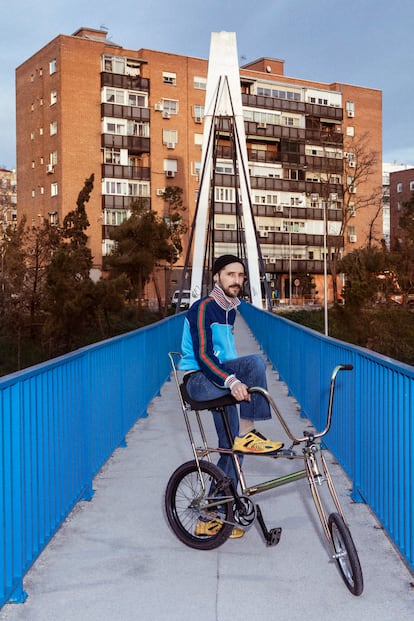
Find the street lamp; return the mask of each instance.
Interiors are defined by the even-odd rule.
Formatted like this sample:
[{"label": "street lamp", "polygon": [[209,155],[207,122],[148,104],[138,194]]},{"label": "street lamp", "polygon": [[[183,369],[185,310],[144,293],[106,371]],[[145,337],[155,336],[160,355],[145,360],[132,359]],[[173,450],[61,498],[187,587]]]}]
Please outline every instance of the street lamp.
[{"label": "street lamp", "polygon": [[328,336],[328,295],[327,272],[327,209],[327,201],[323,200],[323,229],[324,227],[323,236],[323,240],[324,256],[323,260],[324,274],[324,334]]},{"label": "street lamp", "polygon": [[291,209],[291,204],[289,207],[289,306],[291,306],[292,302],[292,232]]}]

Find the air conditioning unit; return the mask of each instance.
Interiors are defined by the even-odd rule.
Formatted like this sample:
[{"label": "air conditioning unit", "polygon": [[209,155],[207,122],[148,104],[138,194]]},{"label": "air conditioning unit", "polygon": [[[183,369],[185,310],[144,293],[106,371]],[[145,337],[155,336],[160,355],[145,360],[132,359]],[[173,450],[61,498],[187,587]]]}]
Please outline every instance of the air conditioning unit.
[{"label": "air conditioning unit", "polygon": [[351,243],[355,243],[357,241],[357,237],[354,233],[353,235],[349,235],[349,242]]},{"label": "air conditioning unit", "polygon": [[53,164],[47,164],[46,167],[46,173],[49,174],[53,173],[54,172],[54,168]]},{"label": "air conditioning unit", "polygon": [[354,116],[354,111],[352,110],[348,110],[347,113],[347,117],[349,118],[353,118]]},{"label": "air conditioning unit", "polygon": [[263,122],[259,122],[257,126],[259,128],[265,129],[267,128],[267,124]]},{"label": "air conditioning unit", "polygon": [[354,160],[352,160],[348,162],[349,166],[350,167],[355,168],[356,166],[356,161]]},{"label": "air conditioning unit", "polygon": [[259,236],[263,238],[264,238],[268,237],[269,233],[267,230],[263,230],[259,231]]},{"label": "air conditioning unit", "polygon": [[333,201],[337,201],[338,197],[338,194],[336,193],[331,193],[330,195],[330,199]]},{"label": "air conditioning unit", "polygon": [[163,112],[162,113],[162,118],[165,119],[170,119],[170,113],[165,111]]},{"label": "air conditioning unit", "polygon": [[343,157],[344,159],[348,159],[349,155],[349,153],[347,152],[343,152]]},{"label": "air conditioning unit", "polygon": [[173,142],[169,142],[167,143],[166,144],[167,148],[170,149],[175,149],[175,143]]},{"label": "air conditioning unit", "polygon": [[277,260],[276,257],[271,257],[269,262],[272,264],[275,264]]},{"label": "air conditioning unit", "polygon": [[318,201],[319,197],[319,194],[315,193],[312,193],[311,196],[311,201],[313,202]]},{"label": "air conditioning unit", "polygon": [[174,178],[175,176],[175,171],[170,170],[166,170],[168,171],[165,171],[166,177],[169,178]]},{"label": "air conditioning unit", "polygon": [[164,190],[165,192],[164,188],[159,188],[157,189],[156,190],[156,195],[159,196],[163,196],[164,194]]},{"label": "air conditioning unit", "polygon": [[282,205],[278,205],[276,206],[275,207],[275,211],[278,212],[283,212],[283,207]]},{"label": "air conditioning unit", "polygon": [[154,106],[154,110],[157,111],[162,111],[163,109],[163,104],[161,103],[156,103]]},{"label": "air conditioning unit", "polygon": [[200,124],[202,123],[202,118],[198,116],[199,117],[195,117],[194,119],[195,123]]}]

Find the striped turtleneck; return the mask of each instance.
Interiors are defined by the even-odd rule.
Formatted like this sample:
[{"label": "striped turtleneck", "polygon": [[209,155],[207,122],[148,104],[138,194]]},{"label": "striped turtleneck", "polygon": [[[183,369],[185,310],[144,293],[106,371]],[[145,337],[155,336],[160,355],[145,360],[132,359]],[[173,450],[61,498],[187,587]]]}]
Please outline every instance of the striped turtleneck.
[{"label": "striped turtleneck", "polygon": [[239,298],[228,297],[220,287],[216,284],[213,290],[209,294],[223,310],[227,311],[235,309],[241,304]]}]

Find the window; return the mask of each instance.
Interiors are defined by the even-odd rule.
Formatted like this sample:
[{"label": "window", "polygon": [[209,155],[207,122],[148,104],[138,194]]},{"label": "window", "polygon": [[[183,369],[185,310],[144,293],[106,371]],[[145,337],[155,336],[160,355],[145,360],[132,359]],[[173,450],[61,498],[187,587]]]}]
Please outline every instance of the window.
[{"label": "window", "polygon": [[54,212],[48,212],[49,218],[49,223],[52,225],[57,225],[58,223],[58,215],[57,211],[52,211]]},{"label": "window", "polygon": [[51,136],[56,134],[57,132],[57,121],[52,121],[50,124],[50,134]]},{"label": "window", "polygon": [[120,164],[121,162],[121,150],[117,148],[105,148],[104,153],[104,162],[110,164]]},{"label": "window", "polygon": [[261,95],[266,96],[292,100],[296,101],[300,101],[300,92],[289,91],[283,90],[273,89],[269,87],[257,87],[257,95]]},{"label": "window", "polygon": [[147,97],[145,94],[132,92],[128,92],[128,105],[135,107],[147,107]]},{"label": "window", "polygon": [[43,134],[43,127],[40,127],[39,130],[39,135],[42,136]]},{"label": "window", "polygon": [[164,165],[163,163],[164,171],[167,173],[176,173],[178,169],[177,163],[177,159],[164,159]]},{"label": "window", "polygon": [[354,102],[349,100],[350,101],[346,101],[346,113],[348,117],[349,118],[353,118],[355,115],[355,106]]},{"label": "window", "polygon": [[229,174],[234,174],[233,164],[229,162],[217,161],[216,164],[215,171],[216,173]]},{"label": "window", "polygon": [[163,129],[163,143],[167,145],[176,145],[178,141],[178,134],[177,130],[175,130]]},{"label": "window", "polygon": [[355,135],[355,131],[353,126],[348,126],[346,129],[346,135],[350,137],[353,137]]},{"label": "window", "polygon": [[204,105],[194,105],[194,117],[195,119],[199,119],[201,120],[204,116]]},{"label": "window", "polygon": [[195,76],[194,79],[194,88],[197,89],[202,90],[206,90],[207,79],[204,77]]},{"label": "window", "polygon": [[129,196],[138,197],[147,197],[150,195],[149,188],[149,182],[130,181],[124,180],[106,179],[108,180],[103,181],[103,193],[109,195]]},{"label": "window", "polygon": [[51,75],[55,73],[57,68],[57,66],[56,59],[52,59],[49,63],[49,74]]},{"label": "window", "polygon": [[163,72],[162,76],[164,85],[165,84],[174,85],[175,87],[176,83],[176,73],[167,72]]},{"label": "window", "polygon": [[403,189],[403,185],[401,182],[397,184],[397,192],[400,193],[401,193]]},{"label": "window", "polygon": [[116,134],[121,135],[126,135],[126,121],[106,120],[105,125],[104,133]]},{"label": "window", "polygon": [[121,89],[106,88],[105,90],[104,88],[104,100],[109,103],[113,103],[123,105],[125,101],[125,91]]},{"label": "window", "polygon": [[54,166],[57,165],[58,160],[58,156],[57,151],[56,151],[49,153],[49,163]]},{"label": "window", "polygon": [[410,191],[414,191],[414,181],[410,181]]},{"label": "window", "polygon": [[111,255],[113,251],[116,247],[116,243],[114,240],[104,239],[102,242],[102,254],[103,256],[107,256]]},{"label": "window", "polygon": [[149,137],[149,123],[145,123],[128,120],[127,123],[127,135],[132,136]]},{"label": "window", "polygon": [[203,140],[203,134],[197,133],[194,136],[194,144],[200,146],[202,146]]},{"label": "window", "polygon": [[56,182],[51,184],[51,196],[57,196],[58,194],[58,184]]},{"label": "window", "polygon": [[102,67],[103,71],[108,72],[120,74],[126,74],[126,59],[121,56],[116,56],[104,55],[103,60]]},{"label": "window", "polygon": [[224,187],[216,187],[215,190],[215,200],[219,202],[234,202],[234,188]]},{"label": "window", "polygon": [[56,90],[52,90],[50,94],[50,105],[53,105],[57,103],[57,92]]},{"label": "window", "polygon": [[103,221],[104,225],[109,225],[116,226],[120,225],[123,221],[127,219],[128,215],[127,211],[122,209],[105,209],[103,212]]},{"label": "window", "polygon": [[162,108],[164,113],[169,113],[170,115],[174,114],[174,115],[178,113],[178,100],[162,99]]}]

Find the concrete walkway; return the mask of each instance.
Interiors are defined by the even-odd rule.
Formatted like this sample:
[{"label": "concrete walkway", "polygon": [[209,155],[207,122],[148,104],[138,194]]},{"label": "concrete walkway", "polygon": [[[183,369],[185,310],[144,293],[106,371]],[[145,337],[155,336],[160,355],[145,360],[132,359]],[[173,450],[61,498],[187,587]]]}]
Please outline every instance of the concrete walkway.
[{"label": "concrete walkway", "polygon": [[[393,621],[414,620],[414,579],[367,506],[352,503],[349,497],[350,482],[328,454],[328,462],[358,550],[364,575],[365,589],[361,597],[353,597],[343,584],[334,563],[330,561],[305,480],[257,496],[268,527],[283,526],[280,545],[267,548],[255,524],[242,539],[228,541],[216,550],[205,552],[193,550],[180,543],[166,524],[163,507],[163,494],[170,475],[177,466],[192,458],[174,382],[166,382],[159,397],[150,404],[148,418],[138,421],[127,437],[127,447],[116,451],[94,481],[95,494],[92,501],[79,503],[27,576],[23,585],[29,596],[24,604],[5,605],[0,612],[0,620],[53,621],[210,621],[305,619],[313,615],[320,621]],[[296,405],[275,372],[268,366],[269,389],[294,432],[301,433],[308,423],[299,417]],[[248,481],[272,478],[272,471],[284,464],[265,458],[248,457],[244,469]],[[241,317],[237,319],[237,336],[240,356],[258,350]],[[284,437],[273,419],[260,427],[274,439]]]}]

